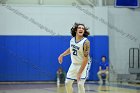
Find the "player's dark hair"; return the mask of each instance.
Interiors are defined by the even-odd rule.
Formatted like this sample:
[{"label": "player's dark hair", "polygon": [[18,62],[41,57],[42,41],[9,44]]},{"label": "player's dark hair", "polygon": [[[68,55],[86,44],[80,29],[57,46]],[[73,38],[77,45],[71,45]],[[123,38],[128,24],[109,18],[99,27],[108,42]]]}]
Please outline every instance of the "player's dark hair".
[{"label": "player's dark hair", "polygon": [[85,25],[80,23],[75,23],[73,27],[71,29],[71,34],[74,38],[76,36],[76,32],[79,25],[80,25],[84,26],[84,33],[83,36],[86,37],[90,34],[87,30],[88,30],[87,26],[86,28]]}]

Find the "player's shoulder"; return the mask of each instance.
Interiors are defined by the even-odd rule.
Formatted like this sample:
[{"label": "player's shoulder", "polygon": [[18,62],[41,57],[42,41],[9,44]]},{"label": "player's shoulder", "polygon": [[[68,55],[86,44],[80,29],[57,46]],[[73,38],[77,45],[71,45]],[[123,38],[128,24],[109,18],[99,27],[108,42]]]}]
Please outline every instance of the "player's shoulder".
[{"label": "player's shoulder", "polygon": [[86,44],[90,44],[90,40],[89,42],[88,38],[85,38],[85,42]]},{"label": "player's shoulder", "polygon": [[73,42],[75,39],[75,37],[72,37],[70,41],[71,42]]},{"label": "player's shoulder", "polygon": [[88,38],[86,37],[84,37],[84,38],[86,42],[90,42]]},{"label": "player's shoulder", "polygon": [[75,37],[71,37],[71,41],[73,39],[75,39]]}]

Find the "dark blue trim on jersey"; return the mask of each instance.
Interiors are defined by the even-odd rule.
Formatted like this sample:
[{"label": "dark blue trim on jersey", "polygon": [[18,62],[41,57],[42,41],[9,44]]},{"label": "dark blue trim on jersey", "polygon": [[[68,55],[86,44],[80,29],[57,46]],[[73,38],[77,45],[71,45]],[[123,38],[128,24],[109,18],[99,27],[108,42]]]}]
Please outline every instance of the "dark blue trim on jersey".
[{"label": "dark blue trim on jersey", "polygon": [[67,78],[65,79],[75,80],[77,79]]},{"label": "dark blue trim on jersey", "polygon": [[[65,79],[75,80],[77,79],[67,78]],[[79,78],[82,79],[87,79],[85,78]]]},{"label": "dark blue trim on jersey", "polygon": [[76,41],[76,35],[75,37],[75,43],[78,43],[84,39],[86,37],[84,37],[80,40],[77,42]]},{"label": "dark blue trim on jersey", "polygon": [[82,79],[87,79],[85,78],[79,78]]},{"label": "dark blue trim on jersey", "polygon": [[[87,77],[88,77],[91,64],[91,60],[87,63],[86,76],[83,78],[79,78],[82,79],[87,79]],[[68,78],[68,77],[65,79],[75,80],[77,79]]]},{"label": "dark blue trim on jersey", "polygon": [[88,64],[86,71],[86,75],[85,78],[80,78],[83,79],[87,79],[89,72],[91,64],[91,61],[90,61],[86,64]]}]

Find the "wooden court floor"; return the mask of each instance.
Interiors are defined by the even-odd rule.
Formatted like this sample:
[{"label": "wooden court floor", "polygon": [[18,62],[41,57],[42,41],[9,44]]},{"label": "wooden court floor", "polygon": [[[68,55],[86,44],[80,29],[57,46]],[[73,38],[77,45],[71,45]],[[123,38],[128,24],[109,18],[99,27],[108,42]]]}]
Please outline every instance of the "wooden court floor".
[{"label": "wooden court floor", "polygon": [[[54,83],[45,83],[39,84],[41,83],[34,84],[28,83],[30,84],[0,84],[0,93],[66,93],[64,85],[60,85],[58,88],[57,85]],[[86,82],[85,86],[86,90],[86,93],[140,93],[140,85],[136,84],[125,84],[111,83],[107,85],[101,85],[97,83],[93,82]],[[77,93],[77,84],[75,84],[73,85],[74,89],[74,93]]]}]

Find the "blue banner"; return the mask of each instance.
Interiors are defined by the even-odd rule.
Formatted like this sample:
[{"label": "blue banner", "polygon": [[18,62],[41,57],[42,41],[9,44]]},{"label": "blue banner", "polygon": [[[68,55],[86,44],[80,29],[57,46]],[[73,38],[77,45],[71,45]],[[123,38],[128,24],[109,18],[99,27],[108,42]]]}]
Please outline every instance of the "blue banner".
[{"label": "blue banner", "polygon": [[118,7],[126,7],[135,8],[139,7],[139,1],[137,0],[115,0],[115,6]]}]

